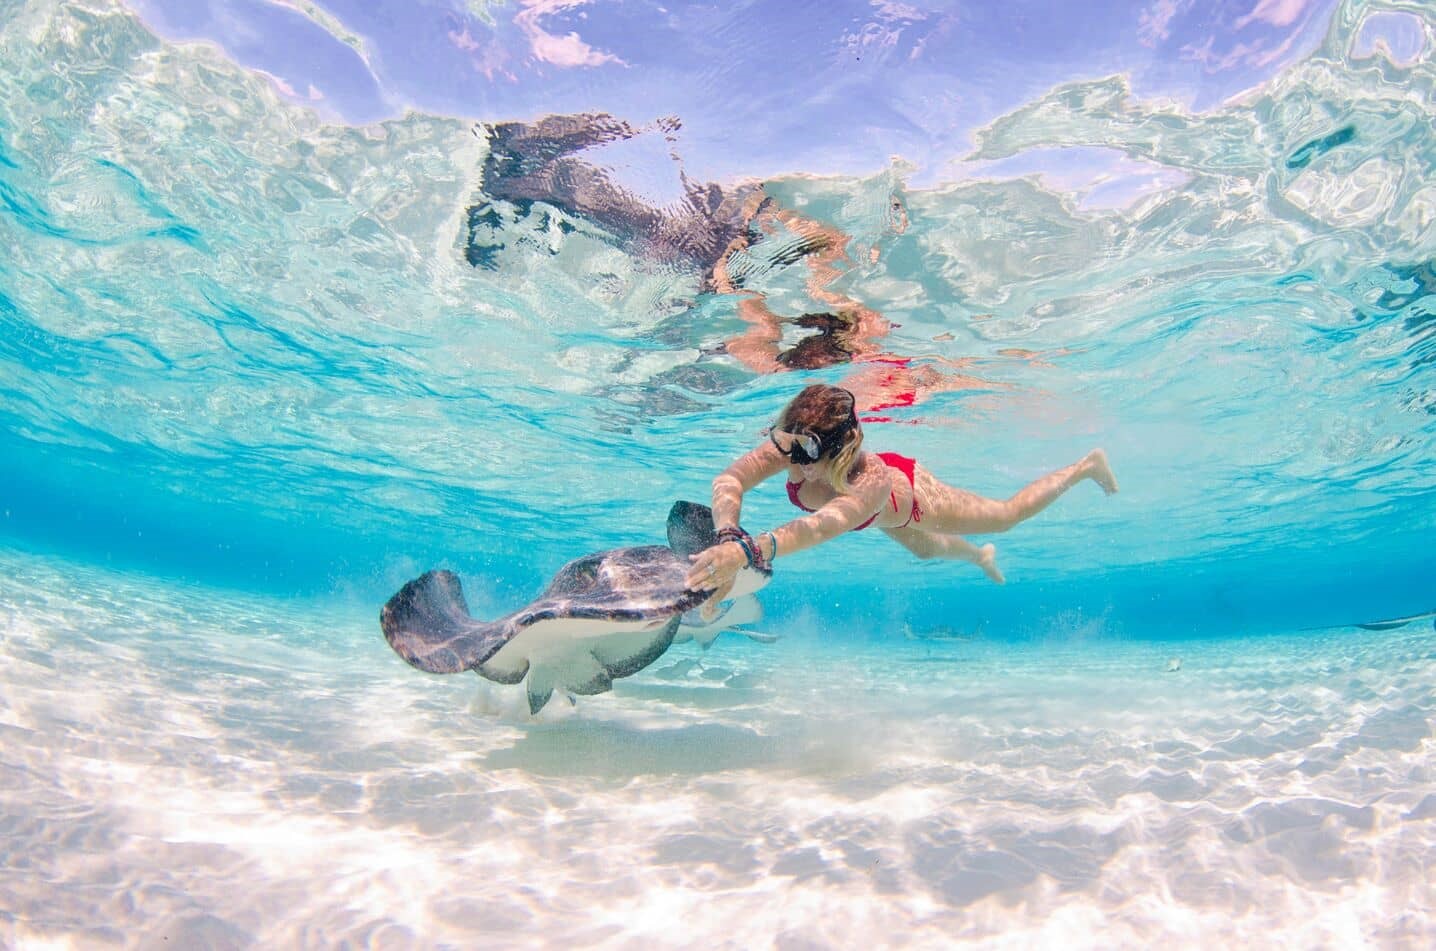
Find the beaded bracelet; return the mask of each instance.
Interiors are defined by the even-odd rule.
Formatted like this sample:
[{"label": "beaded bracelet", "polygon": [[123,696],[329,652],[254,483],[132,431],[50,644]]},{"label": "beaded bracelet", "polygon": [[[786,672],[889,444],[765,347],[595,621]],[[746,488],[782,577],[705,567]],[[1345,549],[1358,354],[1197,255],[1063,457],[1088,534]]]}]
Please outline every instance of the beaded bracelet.
[{"label": "beaded bracelet", "polygon": [[778,556],[778,545],[775,533],[771,532],[765,532],[760,534],[759,539],[764,535],[770,538],[772,545],[772,553],[767,560],[770,566],[775,561]]},{"label": "beaded bracelet", "polygon": [[735,541],[747,537],[747,533],[740,528],[730,526],[718,530],[716,535],[720,542],[725,541]]},{"label": "beaded bracelet", "polygon": [[[760,544],[752,537],[738,528],[728,527],[716,532],[720,542],[734,542],[738,544],[745,554],[747,567],[755,567],[761,570],[770,570],[772,559],[763,557]],[[769,537],[773,539],[773,558],[776,558],[777,546],[776,537],[768,532]]]},{"label": "beaded bracelet", "polygon": [[753,565],[753,556],[751,547],[753,543],[752,538],[740,528],[734,527],[726,527],[716,532],[719,543],[732,542],[739,544],[744,551],[747,558],[748,567]]}]

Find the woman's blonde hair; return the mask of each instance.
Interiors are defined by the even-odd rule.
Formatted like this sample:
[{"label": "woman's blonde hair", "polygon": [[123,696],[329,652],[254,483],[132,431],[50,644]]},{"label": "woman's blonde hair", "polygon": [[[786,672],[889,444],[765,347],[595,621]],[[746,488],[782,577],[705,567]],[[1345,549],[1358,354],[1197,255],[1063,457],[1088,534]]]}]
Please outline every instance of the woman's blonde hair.
[{"label": "woman's blonde hair", "polygon": [[779,417],[778,428],[787,432],[811,434],[819,438],[822,448],[820,459],[827,459],[826,477],[840,493],[848,490],[848,479],[863,442],[863,433],[857,418],[853,394],[846,389],[825,384],[813,384],[804,388],[784,409]]}]

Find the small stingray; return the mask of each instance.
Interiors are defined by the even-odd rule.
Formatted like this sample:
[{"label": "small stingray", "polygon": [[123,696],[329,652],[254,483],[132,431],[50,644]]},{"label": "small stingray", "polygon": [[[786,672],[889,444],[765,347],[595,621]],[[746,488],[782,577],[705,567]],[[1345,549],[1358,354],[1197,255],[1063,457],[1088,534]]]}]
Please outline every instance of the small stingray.
[{"label": "small stingray", "polygon": [[[431,673],[455,673],[470,669],[501,685],[525,681],[530,713],[541,711],[556,689],[585,696],[610,691],[614,679],[630,676],[655,661],[671,645],[683,614],[701,604],[708,594],[684,588],[689,556],[717,543],[710,509],[694,503],[676,502],[670,512],[667,527],[669,545],[621,548],[584,556],[563,566],[535,602],[492,622],[471,618],[458,576],[446,570],[430,571],[405,585],[381,610],[381,627],[390,646],[412,666]],[[733,596],[741,598],[765,586],[772,571],[747,568],[738,573]]]},{"label": "small stingray", "polygon": [[919,631],[912,628],[910,624],[904,624],[904,638],[909,640],[926,641],[964,641],[977,639],[983,636],[984,622],[979,621],[969,630],[963,630],[947,625],[936,626]]},{"label": "small stingray", "polygon": [[[1436,611],[1400,617],[1356,624],[1356,626],[1366,630],[1375,631],[1381,631],[1397,629],[1418,620],[1431,619],[1436,619]],[[1433,620],[1433,628],[1436,628],[1436,620]]]},{"label": "small stingray", "polygon": [[690,610],[684,614],[672,643],[678,644],[693,641],[706,651],[721,633],[730,630],[760,643],[775,643],[779,636],[744,629],[737,627],[759,621],[763,616],[761,605],[754,595],[748,594],[725,603],[723,610],[711,621],[704,621],[699,610]]}]

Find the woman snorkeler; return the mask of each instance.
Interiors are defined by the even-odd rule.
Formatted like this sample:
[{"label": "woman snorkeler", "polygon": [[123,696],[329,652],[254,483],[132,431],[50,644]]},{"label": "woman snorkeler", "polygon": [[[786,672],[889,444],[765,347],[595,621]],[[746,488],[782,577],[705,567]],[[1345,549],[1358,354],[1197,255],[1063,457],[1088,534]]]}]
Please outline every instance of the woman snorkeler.
[{"label": "woman snorkeler", "polygon": [[[893,453],[869,453],[862,450],[863,434],[852,393],[840,387],[816,383],[803,389],[782,411],[767,440],[732,463],[712,484],[712,511],[720,543],[694,556],[685,582],[690,589],[714,591],[704,608],[710,612],[731,590],[737,571],[751,563],[771,563],[779,554],[788,555],[852,531],[875,526],[921,559],[946,558],[975,563],[994,582],[1003,583],[992,544],[974,546],[960,534],[1002,532],[1038,513],[1077,483],[1091,478],[1109,495],[1118,491],[1117,483],[1103,450],[1095,449],[1077,462],[1037,479],[1006,500],[993,500],[943,483],[912,459]],[[786,469],[789,500],[809,514],[752,538],[737,529],[744,493]]]}]

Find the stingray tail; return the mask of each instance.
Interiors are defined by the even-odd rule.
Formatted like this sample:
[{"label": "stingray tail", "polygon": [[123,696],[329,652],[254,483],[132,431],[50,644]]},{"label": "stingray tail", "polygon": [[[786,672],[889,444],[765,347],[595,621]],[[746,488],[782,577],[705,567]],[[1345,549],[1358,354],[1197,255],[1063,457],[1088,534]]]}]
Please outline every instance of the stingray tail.
[{"label": "stingray tail", "polygon": [[506,625],[476,621],[470,616],[458,576],[446,570],[430,571],[406,584],[381,609],[381,624],[386,640],[395,651],[415,668],[433,673],[455,673],[475,668],[487,660],[512,637]]}]

